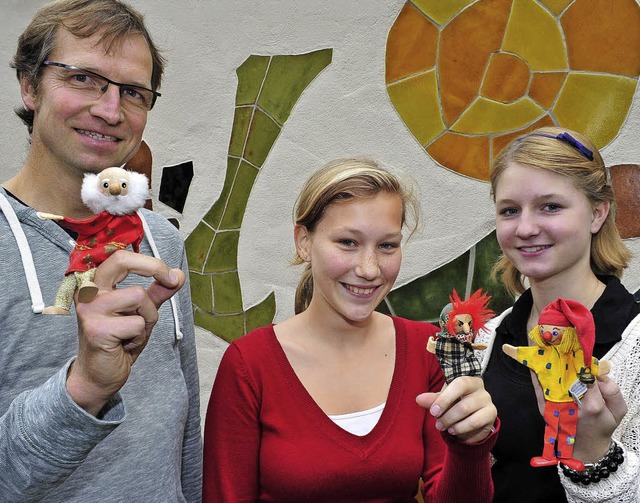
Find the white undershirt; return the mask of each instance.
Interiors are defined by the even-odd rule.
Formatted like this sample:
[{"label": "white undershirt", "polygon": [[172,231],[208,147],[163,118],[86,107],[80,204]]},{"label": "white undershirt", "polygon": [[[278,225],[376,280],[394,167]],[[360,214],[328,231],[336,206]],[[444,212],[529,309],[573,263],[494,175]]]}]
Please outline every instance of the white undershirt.
[{"label": "white undershirt", "polygon": [[375,407],[367,410],[352,413],[337,415],[327,415],[332,421],[345,430],[357,436],[364,436],[371,432],[379,420],[385,407],[385,402]]}]

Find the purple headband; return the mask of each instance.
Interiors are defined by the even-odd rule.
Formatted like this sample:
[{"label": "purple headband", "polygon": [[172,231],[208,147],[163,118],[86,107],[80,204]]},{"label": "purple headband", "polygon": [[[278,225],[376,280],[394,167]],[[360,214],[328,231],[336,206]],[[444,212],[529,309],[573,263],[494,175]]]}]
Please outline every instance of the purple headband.
[{"label": "purple headband", "polygon": [[586,158],[591,161],[594,159],[593,152],[573,137],[567,132],[563,132],[555,136],[547,134],[541,133],[532,133],[518,139],[520,141],[529,136],[538,136],[545,137],[553,139],[557,139],[564,142],[568,144],[574,148],[582,155]]}]

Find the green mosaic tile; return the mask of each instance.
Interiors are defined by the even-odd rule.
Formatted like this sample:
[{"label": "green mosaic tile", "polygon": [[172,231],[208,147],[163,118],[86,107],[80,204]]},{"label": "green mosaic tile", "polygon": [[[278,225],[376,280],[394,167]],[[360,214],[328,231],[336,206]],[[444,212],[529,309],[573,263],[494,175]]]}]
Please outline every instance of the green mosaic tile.
[{"label": "green mosaic tile", "polygon": [[220,227],[223,216],[227,207],[230,192],[233,183],[236,178],[240,163],[240,159],[229,157],[227,159],[227,168],[223,188],[219,197],[212,207],[203,218],[203,221],[207,223],[215,229],[219,229]]},{"label": "green mosaic tile", "polygon": [[236,271],[211,275],[214,293],[214,305],[213,312],[217,314],[232,314],[242,312],[242,303],[240,283],[238,275]]},{"label": "green mosaic tile", "polygon": [[190,271],[189,274],[190,285],[192,296],[192,302],[197,305],[208,311],[213,311],[213,293],[211,280],[211,276],[200,274]]},{"label": "green mosaic tile", "polygon": [[214,236],[214,231],[208,226],[201,221],[186,239],[185,242],[186,255],[190,270],[200,272],[202,272],[205,263],[207,259],[209,250]]},{"label": "green mosaic tile", "polygon": [[557,119],[562,125],[583,133],[592,140],[597,147],[601,148],[613,140],[622,126],[630,108],[638,81],[630,78],[616,76],[593,74],[570,73],[553,110]]},{"label": "green mosaic tile", "polygon": [[237,269],[239,231],[254,182],[262,165],[280,133],[281,125],[252,104],[257,101],[284,123],[289,116],[293,107],[307,86],[331,61],[332,49],[327,49],[306,54],[293,56],[250,56],[238,69],[238,87],[236,95],[236,109],[230,141],[226,175],[221,193],[192,234],[185,242],[191,275],[195,278],[192,293],[195,323],[230,342],[245,333],[245,313],[250,327],[270,323],[275,313],[275,299],[272,293],[259,305],[252,308],[247,313],[243,312],[242,294]]},{"label": "green mosaic tile", "polygon": [[281,126],[275,122],[272,118],[266,115],[260,109],[255,109],[253,117],[249,128],[247,140],[243,156],[245,160],[258,167],[261,167],[281,131]]},{"label": "green mosaic tile", "polygon": [[195,324],[230,343],[234,340],[244,335],[244,318],[242,314],[230,315],[215,315],[196,309],[194,313],[194,320]]},{"label": "green mosaic tile", "polygon": [[240,163],[237,175],[235,179],[228,198],[227,206],[225,209],[220,228],[223,229],[240,229],[248,201],[253,185],[258,174],[258,170],[244,161]]},{"label": "green mosaic tile", "polygon": [[[415,320],[437,322],[442,309],[449,301],[449,296],[454,288],[462,297],[465,293],[469,269],[469,261],[472,254],[468,251],[453,260],[428,274],[392,291],[387,297],[388,301],[396,315]],[[482,287],[492,298],[489,306],[498,314],[513,304],[514,299],[504,288],[500,283],[494,281],[491,277],[491,268],[501,253],[495,235],[495,230],[477,243],[474,248],[475,254],[473,275],[471,283],[471,293]],[[388,307],[382,304],[376,309],[381,312],[389,312]]]},{"label": "green mosaic tile", "polygon": [[257,305],[250,308],[246,312],[246,329],[247,333],[257,328],[271,324],[275,315],[276,309],[275,295],[272,291],[264,300]]},{"label": "green mosaic tile", "polygon": [[254,108],[249,106],[242,107],[237,107],[235,111],[233,127],[231,135],[229,150],[229,155],[237,157],[241,157],[244,152],[247,137],[253,114]]},{"label": "green mosaic tile", "polygon": [[265,80],[264,85],[257,102],[260,108],[270,115],[281,125],[289,118],[292,109],[299,99],[302,93],[321,71],[332,62],[332,49],[326,49],[300,55],[279,55],[272,58]]},{"label": "green mosaic tile", "polygon": [[263,56],[251,55],[236,71],[238,78],[238,85],[236,95],[236,106],[255,104],[257,100],[259,92],[262,86],[267,69],[271,58],[268,56]]},{"label": "green mosaic tile", "polygon": [[240,232],[236,229],[231,231],[217,232],[212,245],[208,260],[205,266],[205,272],[223,272],[237,269],[237,265],[238,245]]}]

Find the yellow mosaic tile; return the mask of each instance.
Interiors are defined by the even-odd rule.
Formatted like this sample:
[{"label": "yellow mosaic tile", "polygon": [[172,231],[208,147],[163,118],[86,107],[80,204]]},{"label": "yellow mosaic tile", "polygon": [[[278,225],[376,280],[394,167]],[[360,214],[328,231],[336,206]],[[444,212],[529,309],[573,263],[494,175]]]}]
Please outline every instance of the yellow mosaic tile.
[{"label": "yellow mosaic tile", "polygon": [[561,31],[554,17],[537,3],[533,0],[514,0],[513,7],[506,32],[502,50],[520,55],[528,64],[532,71],[547,71],[567,69],[568,65]]},{"label": "yellow mosaic tile", "polygon": [[490,148],[489,139],[486,135],[481,137],[475,136],[466,136],[450,132],[449,131],[432,143],[427,149],[428,152],[434,160],[443,166],[463,174],[477,178],[483,178],[488,176],[490,164]]},{"label": "yellow mosaic tile", "polygon": [[552,106],[561,87],[564,82],[568,72],[544,72],[542,73],[534,73],[532,79],[529,91],[529,96],[540,105],[546,109],[548,109]]},{"label": "yellow mosaic tile", "polygon": [[597,147],[601,148],[606,145],[615,137],[623,123],[632,101],[635,89],[637,85],[637,80],[626,77],[594,74],[570,73],[554,108],[553,112],[560,124],[583,133],[590,138]]},{"label": "yellow mosaic tile", "polygon": [[389,83],[433,68],[436,62],[437,41],[439,34],[438,29],[430,22],[414,7],[410,3],[406,3],[399,15],[397,21],[391,28],[387,42],[386,75],[386,82]]},{"label": "yellow mosaic tile", "polygon": [[640,8],[636,0],[617,0],[613,9],[611,0],[581,0],[574,3],[560,19],[565,33],[571,69],[598,72],[605,72],[637,77],[640,72]]},{"label": "yellow mosaic tile", "polygon": [[480,97],[464,112],[458,121],[451,126],[452,130],[462,133],[471,134],[499,133],[520,128],[525,124],[533,121],[544,115],[545,111],[528,97],[509,104],[500,103]]},{"label": "yellow mosaic tile", "polygon": [[414,0],[413,3],[419,9],[427,16],[441,26],[445,25],[454,15],[468,5],[472,4],[476,0],[451,0],[441,1],[419,0]]},{"label": "yellow mosaic tile", "polygon": [[555,15],[559,15],[573,0],[541,0],[540,3],[547,6]]},{"label": "yellow mosaic tile", "polygon": [[487,98],[495,100],[504,103],[510,103],[524,96],[528,87],[531,74],[525,61],[515,55],[507,53],[495,53],[491,57],[487,71],[481,89],[481,95]]},{"label": "yellow mosaic tile", "polygon": [[438,91],[435,72],[432,70],[416,77],[410,78],[388,86],[388,93],[393,104],[409,129],[421,145],[428,143],[446,128],[440,114],[438,98]]},{"label": "yellow mosaic tile", "polygon": [[477,96],[490,55],[500,48],[511,5],[511,0],[487,0],[474,4],[463,11],[448,24],[442,32],[439,57],[439,77],[443,113],[446,124],[452,124]]}]

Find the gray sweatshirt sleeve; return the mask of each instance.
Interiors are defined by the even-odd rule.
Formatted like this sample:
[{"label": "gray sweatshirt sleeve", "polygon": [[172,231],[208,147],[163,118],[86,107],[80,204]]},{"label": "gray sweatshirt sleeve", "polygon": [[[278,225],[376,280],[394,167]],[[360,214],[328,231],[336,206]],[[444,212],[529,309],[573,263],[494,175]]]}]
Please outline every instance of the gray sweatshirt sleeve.
[{"label": "gray sweatshirt sleeve", "polygon": [[3,503],[24,502],[38,500],[54,487],[64,481],[83,461],[92,449],[121,423],[125,416],[124,404],[119,394],[114,395],[104,408],[99,419],[89,414],[72,401],[66,390],[66,378],[71,361],[38,388],[25,391],[16,397],[5,414],[0,419],[0,491]]}]

